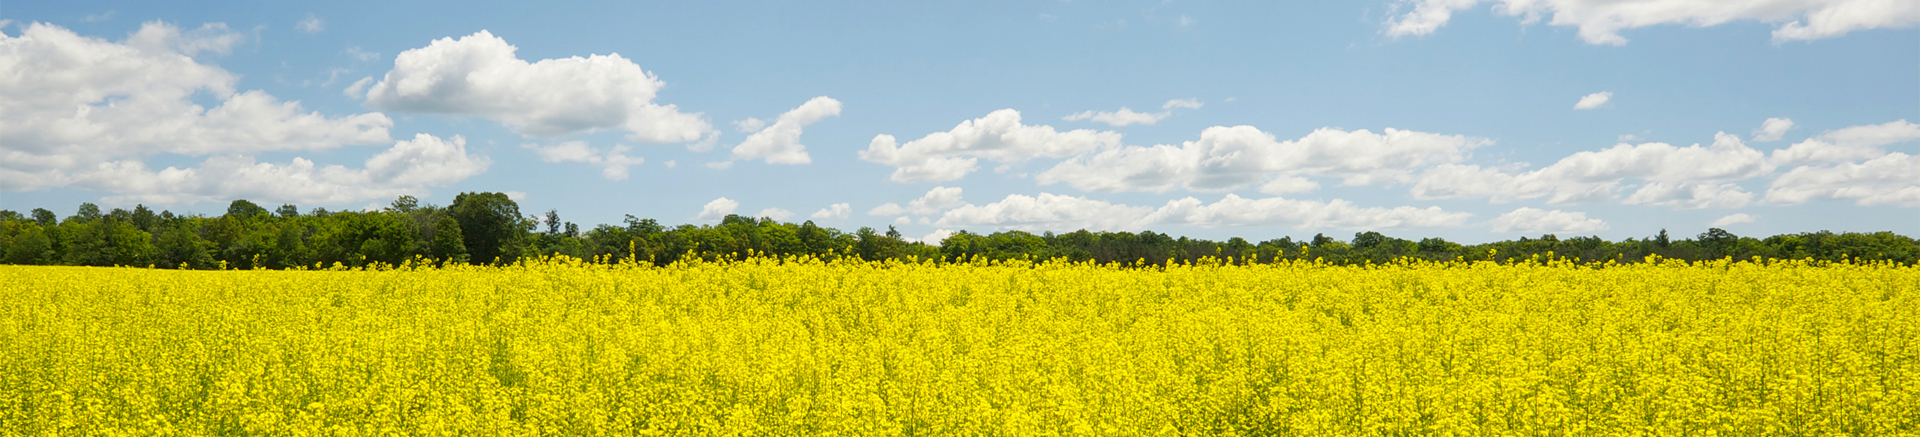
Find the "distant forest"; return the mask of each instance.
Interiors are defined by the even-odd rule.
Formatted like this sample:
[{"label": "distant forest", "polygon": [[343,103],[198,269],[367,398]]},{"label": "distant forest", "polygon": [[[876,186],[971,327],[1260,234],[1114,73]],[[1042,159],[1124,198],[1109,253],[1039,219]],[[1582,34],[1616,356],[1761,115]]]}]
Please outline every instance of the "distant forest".
[{"label": "distant forest", "polygon": [[710,260],[765,255],[810,255],[828,259],[851,257],[872,260],[950,261],[972,259],[1055,259],[1145,265],[1195,262],[1207,258],[1237,263],[1319,259],[1338,264],[1383,263],[1407,257],[1431,260],[1513,260],[1552,256],[1583,262],[1639,262],[1649,255],[1688,260],[1734,258],[1892,261],[1911,265],[1920,259],[1920,241],[1890,232],[1864,233],[1813,232],[1757,238],[1740,236],[1715,228],[1688,238],[1671,238],[1664,229],[1654,237],[1609,241],[1589,236],[1561,237],[1553,235],[1465,246],[1438,238],[1404,239],[1363,231],[1346,240],[1319,234],[1306,242],[1283,238],[1254,242],[1238,237],[1219,242],[1144,231],[1136,233],[1079,231],[1059,234],[1006,231],[989,234],[959,232],[934,245],[907,241],[896,231],[863,227],[850,233],[817,225],[731,215],[716,225],[663,226],[654,220],[628,216],[621,225],[602,225],[583,231],[551,210],[539,215],[522,215],[518,205],[502,193],[461,193],[447,206],[422,205],[412,196],[401,196],[383,210],[331,212],[319,207],[303,213],[293,204],[270,210],[245,200],[232,201],[224,215],[213,217],[154,212],[143,206],[105,211],[88,202],[64,219],[43,208],[28,212],[0,211],[0,263],[26,265],[138,266],[193,269],[364,266],[374,263],[401,264],[412,260],[482,264],[511,263],[522,258],[563,255],[601,262],[640,261],[666,265],[690,256]]}]

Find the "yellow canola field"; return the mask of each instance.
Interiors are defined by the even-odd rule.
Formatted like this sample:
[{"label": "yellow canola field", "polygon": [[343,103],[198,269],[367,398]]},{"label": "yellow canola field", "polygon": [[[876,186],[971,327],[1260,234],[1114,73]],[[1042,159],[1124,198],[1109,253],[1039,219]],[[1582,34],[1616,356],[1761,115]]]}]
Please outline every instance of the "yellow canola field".
[{"label": "yellow canola field", "polygon": [[0,435],[213,434],[340,435],[1370,435],[1392,434],[1911,435],[1920,432],[1920,268],[1892,265],[1683,262],[1585,267],[1556,263],[1409,263],[1355,268],[1302,262],[1257,266],[1204,265],[1130,269],[1063,263],[933,264],[755,260],[658,268],[551,260],[517,266],[317,271],[183,271],[117,268],[0,266]]}]

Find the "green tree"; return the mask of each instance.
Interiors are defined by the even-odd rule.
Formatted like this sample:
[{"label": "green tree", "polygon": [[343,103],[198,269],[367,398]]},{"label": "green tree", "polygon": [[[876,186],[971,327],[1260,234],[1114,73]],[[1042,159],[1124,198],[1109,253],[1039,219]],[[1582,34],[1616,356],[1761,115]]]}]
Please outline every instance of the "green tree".
[{"label": "green tree", "polygon": [[451,262],[460,263],[467,262],[467,251],[464,244],[464,238],[458,221],[449,215],[441,215],[435,226],[434,236],[430,245],[431,256],[440,262]]},{"label": "green tree", "polygon": [[82,203],[78,208],[76,214],[67,220],[84,223],[95,221],[101,218],[102,214],[98,206],[92,203]]},{"label": "green tree", "polygon": [[42,208],[35,208],[31,213],[31,219],[37,224],[43,228],[51,228],[57,225],[58,220],[56,214],[49,210]]},{"label": "green tree", "polygon": [[1699,235],[1696,240],[1707,252],[1707,256],[1711,258],[1720,258],[1732,255],[1740,237],[1720,228],[1710,228],[1707,232]]},{"label": "green tree", "polygon": [[138,229],[151,233],[155,231],[155,227],[160,220],[159,216],[155,215],[153,211],[142,204],[137,204],[135,209],[133,210],[131,219]]},{"label": "green tree", "polygon": [[458,222],[463,238],[464,245],[470,256],[470,262],[480,264],[499,262],[510,263],[516,260],[519,254],[517,249],[524,246],[526,237],[534,224],[521,215],[517,204],[502,192],[460,193],[448,208],[449,214]]},{"label": "green tree", "polygon": [[32,221],[20,220],[8,220],[0,223],[0,261],[7,264],[36,265],[52,264],[55,256],[51,237],[45,228]]},{"label": "green tree", "polygon": [[135,227],[132,223],[119,221],[96,220],[62,223],[62,227],[71,227],[71,242],[63,260],[70,265],[95,266],[144,266],[152,264],[158,260],[158,252],[153,245],[151,235]]},{"label": "green tree", "polygon": [[388,211],[404,214],[411,214],[418,206],[418,199],[410,195],[403,195],[396,198],[388,207]]},{"label": "green tree", "polygon": [[231,201],[227,210],[226,215],[230,217],[235,217],[241,219],[251,219],[257,217],[268,215],[268,211],[264,208],[252,202],[242,199]]},{"label": "green tree", "polygon": [[181,223],[173,226],[166,226],[157,239],[158,263],[164,267],[178,267],[183,265],[192,269],[209,269],[215,266],[216,262],[210,253],[213,245],[194,232],[192,223]]}]

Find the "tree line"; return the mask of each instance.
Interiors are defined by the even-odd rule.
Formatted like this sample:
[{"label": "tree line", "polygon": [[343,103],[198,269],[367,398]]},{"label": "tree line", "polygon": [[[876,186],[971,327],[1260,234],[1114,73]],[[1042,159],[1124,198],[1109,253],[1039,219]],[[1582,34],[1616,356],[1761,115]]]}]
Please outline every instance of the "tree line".
[{"label": "tree line", "polygon": [[522,214],[517,203],[502,193],[462,193],[448,206],[423,205],[413,196],[401,196],[381,210],[332,212],[319,207],[303,213],[293,204],[270,210],[247,200],[234,200],[221,216],[181,215],[140,206],[105,211],[87,202],[65,219],[48,210],[0,211],[0,263],[26,265],[126,266],[197,269],[233,269],[392,265],[410,262],[493,264],[512,263],[524,258],[563,255],[600,262],[640,261],[663,265],[693,257],[710,261],[759,255],[923,261],[1049,259],[1142,265],[1197,262],[1210,257],[1221,262],[1250,263],[1317,259],[1338,264],[1385,263],[1398,259],[1510,261],[1548,256],[1583,262],[1637,262],[1651,255],[1674,259],[1791,259],[1892,261],[1910,265],[1920,261],[1920,241],[1890,232],[1862,233],[1811,232],[1758,238],[1738,236],[1717,227],[1691,237],[1674,239],[1664,230],[1654,236],[1611,241],[1591,236],[1560,238],[1552,234],[1466,246],[1439,238],[1403,239],[1368,231],[1343,240],[1320,234],[1306,241],[1285,237],[1254,242],[1237,237],[1218,242],[1145,231],[1136,233],[1081,230],[1067,233],[1008,231],[982,234],[960,231],[934,245],[906,240],[891,226],[884,232],[866,226],[850,232],[815,225],[729,215],[716,225],[666,225],[628,215],[622,224],[601,224],[585,232],[552,209],[542,214]]}]

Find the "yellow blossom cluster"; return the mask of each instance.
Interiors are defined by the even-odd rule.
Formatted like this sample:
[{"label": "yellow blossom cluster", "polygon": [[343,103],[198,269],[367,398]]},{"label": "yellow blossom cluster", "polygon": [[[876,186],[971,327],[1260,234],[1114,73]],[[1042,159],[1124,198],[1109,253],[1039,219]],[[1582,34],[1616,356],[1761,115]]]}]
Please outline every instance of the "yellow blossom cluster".
[{"label": "yellow blossom cluster", "polygon": [[1677,261],[1592,265],[1558,262],[1411,262],[1349,267],[1305,261],[1250,266],[1214,261],[1163,267],[1121,267],[1059,262],[827,262],[806,258],[684,263],[663,267],[557,258],[500,267],[418,265],[276,271],[181,271],[152,269],[0,266],[0,435],[1404,435],[1408,434],[1645,435],[1895,435],[1920,433],[1920,268],[1884,263]]}]

